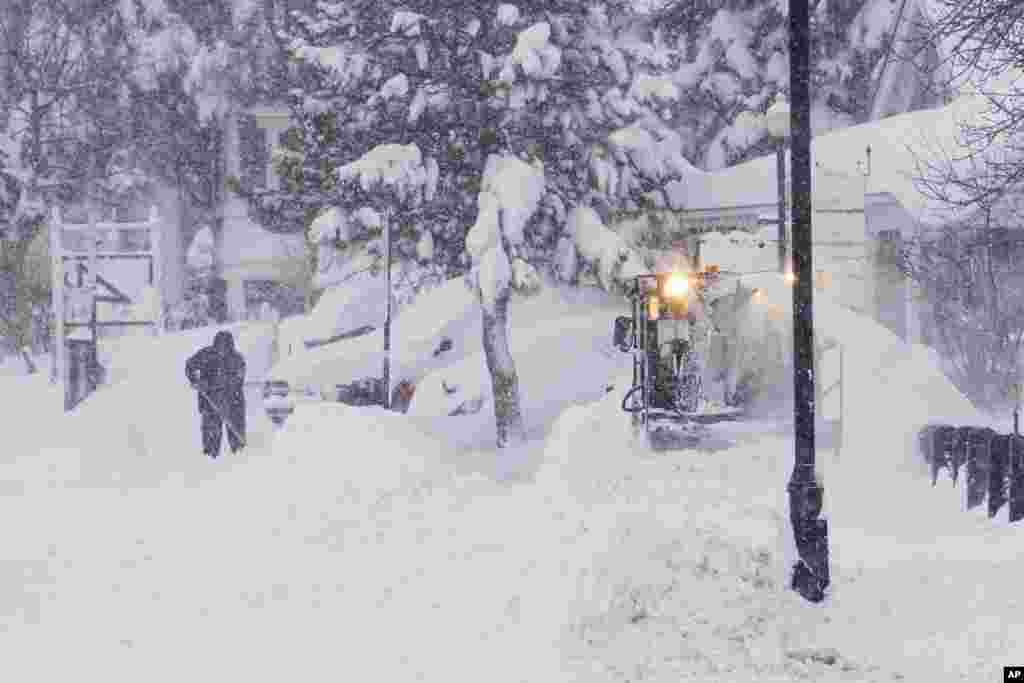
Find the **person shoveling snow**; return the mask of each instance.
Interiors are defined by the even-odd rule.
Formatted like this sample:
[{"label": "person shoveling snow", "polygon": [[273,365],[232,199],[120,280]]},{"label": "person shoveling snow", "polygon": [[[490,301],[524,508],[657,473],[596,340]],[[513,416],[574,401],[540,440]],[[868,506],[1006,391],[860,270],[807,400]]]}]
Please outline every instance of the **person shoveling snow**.
[{"label": "person shoveling snow", "polygon": [[197,390],[204,453],[213,459],[219,456],[223,427],[227,428],[229,445],[233,453],[245,447],[245,410],[244,385],[246,366],[244,359],[236,350],[231,332],[221,331],[215,335],[213,345],[201,349],[186,362],[185,373],[192,387]]}]

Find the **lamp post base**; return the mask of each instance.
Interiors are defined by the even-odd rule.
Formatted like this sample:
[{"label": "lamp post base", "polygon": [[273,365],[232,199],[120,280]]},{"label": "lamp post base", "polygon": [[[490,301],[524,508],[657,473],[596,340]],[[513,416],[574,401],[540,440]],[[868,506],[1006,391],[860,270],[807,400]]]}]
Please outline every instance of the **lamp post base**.
[{"label": "lamp post base", "polygon": [[823,488],[815,482],[791,482],[788,486],[791,519],[798,559],[792,569],[792,581],[790,587],[808,601],[817,603],[824,599],[825,590],[830,583],[827,532],[827,520],[819,519],[823,498]]}]

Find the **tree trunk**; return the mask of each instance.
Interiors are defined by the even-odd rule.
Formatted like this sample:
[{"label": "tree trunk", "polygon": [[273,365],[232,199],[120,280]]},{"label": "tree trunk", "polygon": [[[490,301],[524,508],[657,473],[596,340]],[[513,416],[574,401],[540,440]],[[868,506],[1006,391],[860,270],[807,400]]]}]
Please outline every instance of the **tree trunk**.
[{"label": "tree trunk", "polygon": [[223,278],[224,269],[223,258],[223,247],[226,205],[229,193],[226,187],[229,165],[228,156],[231,152],[231,132],[229,127],[235,124],[230,120],[225,120],[220,125],[214,141],[214,150],[213,175],[210,200],[213,217],[210,227],[214,243],[214,251],[212,269],[212,275],[214,279]]},{"label": "tree trunk", "polygon": [[483,315],[483,347],[492,382],[498,449],[521,443],[526,439],[521,409],[518,379],[513,358],[510,352],[508,336],[508,308],[510,300],[510,289],[506,286],[497,298],[493,312],[488,311],[486,306],[482,305]]}]

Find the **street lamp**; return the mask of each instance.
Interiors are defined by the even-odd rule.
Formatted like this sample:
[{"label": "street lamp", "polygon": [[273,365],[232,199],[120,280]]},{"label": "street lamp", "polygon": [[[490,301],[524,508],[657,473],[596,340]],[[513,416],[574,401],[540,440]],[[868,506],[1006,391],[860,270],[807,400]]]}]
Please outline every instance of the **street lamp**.
[{"label": "street lamp", "polygon": [[789,19],[790,91],[792,99],[792,223],[793,287],[795,464],[788,486],[790,515],[798,557],[792,569],[791,587],[809,602],[821,602],[830,583],[827,532],[827,521],[819,518],[823,504],[824,490],[815,473],[815,397],[813,307],[812,208],[810,60],[810,13],[808,0],[789,0]]},{"label": "street lamp", "polygon": [[391,386],[391,374],[390,370],[391,352],[392,288],[391,282],[392,256],[391,231],[391,208],[394,202],[389,202],[389,208],[385,209],[382,216],[384,244],[385,274],[385,298],[384,345],[383,372],[383,406],[386,410],[391,408],[390,392]]},{"label": "street lamp", "polygon": [[787,256],[786,215],[786,185],[785,154],[786,142],[790,135],[790,122],[791,114],[789,105],[784,96],[779,93],[765,115],[765,125],[770,136],[777,141],[776,152],[778,207],[778,262],[779,272],[784,274],[788,272]]}]

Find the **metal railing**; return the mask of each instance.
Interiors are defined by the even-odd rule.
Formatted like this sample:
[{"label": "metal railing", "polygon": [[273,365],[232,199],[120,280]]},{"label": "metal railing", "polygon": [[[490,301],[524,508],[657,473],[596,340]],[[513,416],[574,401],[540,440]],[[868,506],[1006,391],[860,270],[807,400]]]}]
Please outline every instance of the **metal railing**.
[{"label": "metal railing", "polygon": [[958,481],[960,469],[966,469],[966,507],[969,511],[987,501],[988,518],[994,518],[1004,505],[1009,504],[1009,519],[1011,523],[1024,519],[1024,437],[1018,434],[1000,434],[989,428],[967,426],[957,427],[941,424],[930,424],[921,429],[918,435],[919,453],[930,469],[933,487],[937,484],[939,473],[945,470],[949,473],[955,487]]}]

